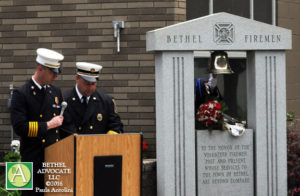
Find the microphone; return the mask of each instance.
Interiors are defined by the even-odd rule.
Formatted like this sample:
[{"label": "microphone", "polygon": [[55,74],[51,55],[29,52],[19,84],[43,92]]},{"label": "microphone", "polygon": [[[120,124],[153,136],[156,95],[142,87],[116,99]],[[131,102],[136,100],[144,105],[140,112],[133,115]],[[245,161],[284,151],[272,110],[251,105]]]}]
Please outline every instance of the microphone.
[{"label": "microphone", "polygon": [[66,103],[68,102],[63,101],[61,104],[62,110],[61,108],[60,116],[62,116],[68,104]]}]

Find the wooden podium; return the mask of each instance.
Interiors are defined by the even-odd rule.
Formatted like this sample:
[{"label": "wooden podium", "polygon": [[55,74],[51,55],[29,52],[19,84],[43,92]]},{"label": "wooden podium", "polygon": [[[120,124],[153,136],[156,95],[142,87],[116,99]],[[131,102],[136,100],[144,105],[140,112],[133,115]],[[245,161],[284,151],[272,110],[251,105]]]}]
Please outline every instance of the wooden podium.
[{"label": "wooden podium", "polygon": [[[94,196],[94,157],[103,156],[117,156],[122,157],[121,188],[122,196],[140,196],[141,192],[141,134],[97,135],[93,134],[91,135],[72,135],[50,146],[45,149],[45,163],[49,164],[47,168],[54,169],[55,172],[50,174],[45,174],[45,185],[47,190],[45,194],[47,196],[60,196],[58,195],[67,196]],[[72,192],[67,192],[71,190]]]}]

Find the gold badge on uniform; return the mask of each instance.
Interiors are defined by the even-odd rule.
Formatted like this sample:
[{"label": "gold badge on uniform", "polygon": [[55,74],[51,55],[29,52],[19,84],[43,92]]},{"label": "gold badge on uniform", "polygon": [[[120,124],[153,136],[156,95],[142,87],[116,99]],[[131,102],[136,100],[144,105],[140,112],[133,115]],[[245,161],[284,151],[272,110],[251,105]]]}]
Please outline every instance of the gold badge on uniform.
[{"label": "gold badge on uniform", "polygon": [[59,101],[58,97],[55,97],[55,104],[58,104],[59,102]]},{"label": "gold badge on uniform", "polygon": [[100,121],[102,121],[103,118],[101,113],[100,112],[97,116],[97,120]]},{"label": "gold badge on uniform", "polygon": [[112,100],[114,104],[114,111],[117,115],[118,112],[116,104],[115,99],[112,99]]}]

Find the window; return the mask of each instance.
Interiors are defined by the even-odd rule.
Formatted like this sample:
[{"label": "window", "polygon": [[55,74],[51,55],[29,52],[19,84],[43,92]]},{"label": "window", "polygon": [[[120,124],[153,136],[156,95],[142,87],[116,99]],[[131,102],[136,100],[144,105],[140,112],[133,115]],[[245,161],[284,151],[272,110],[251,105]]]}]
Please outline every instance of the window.
[{"label": "window", "polygon": [[[273,0],[211,0],[213,3],[213,13],[224,12],[230,13],[236,15],[248,18],[250,18],[251,11],[250,8],[250,4],[253,3],[253,8],[254,20],[255,20],[267,23],[272,24],[272,12],[276,14],[276,10],[275,5],[272,9],[272,1],[274,3],[277,1]],[[188,20],[208,15],[209,11],[210,0],[186,0],[186,6],[187,20]]]}]

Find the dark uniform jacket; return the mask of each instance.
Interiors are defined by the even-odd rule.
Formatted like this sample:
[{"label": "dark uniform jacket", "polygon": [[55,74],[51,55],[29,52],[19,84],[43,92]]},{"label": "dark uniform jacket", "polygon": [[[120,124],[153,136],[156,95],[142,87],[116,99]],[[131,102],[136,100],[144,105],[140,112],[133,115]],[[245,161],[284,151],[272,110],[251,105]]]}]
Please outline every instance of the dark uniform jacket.
[{"label": "dark uniform jacket", "polygon": [[44,148],[49,145],[54,143],[59,140],[59,129],[52,129],[47,131],[47,121],[51,120],[54,116],[59,115],[61,110],[60,105],[62,101],[62,95],[60,89],[52,85],[47,85],[46,90],[40,90],[31,79],[21,87],[14,91],[12,98],[11,107],[11,120],[13,128],[16,134],[20,136],[21,142],[20,152],[22,156],[22,161],[34,162],[39,161],[39,162],[44,160]]},{"label": "dark uniform jacket", "polygon": [[39,196],[45,195],[41,192],[36,192],[34,188],[38,187],[42,189],[44,186],[44,174],[38,174],[37,171],[42,168],[42,163],[44,160],[44,148],[58,141],[59,139],[59,130],[55,129],[47,130],[47,121],[51,120],[55,116],[60,114],[62,98],[62,95],[60,89],[52,85],[47,85],[46,89],[40,90],[31,79],[21,87],[14,91],[11,103],[11,120],[14,131],[20,136],[21,143],[20,150],[23,162],[33,162],[33,190],[22,191],[22,196]]},{"label": "dark uniform jacket", "polygon": [[96,90],[90,97],[89,101],[87,106],[84,106],[81,102],[76,91],[75,86],[73,89],[69,90],[64,93],[64,98],[68,105],[64,113],[63,129],[67,131],[61,133],[62,138],[71,134],[69,133],[88,134],[102,134],[106,133],[110,130],[112,130],[119,133],[123,132],[123,125],[117,111],[114,99],[110,96]]}]

